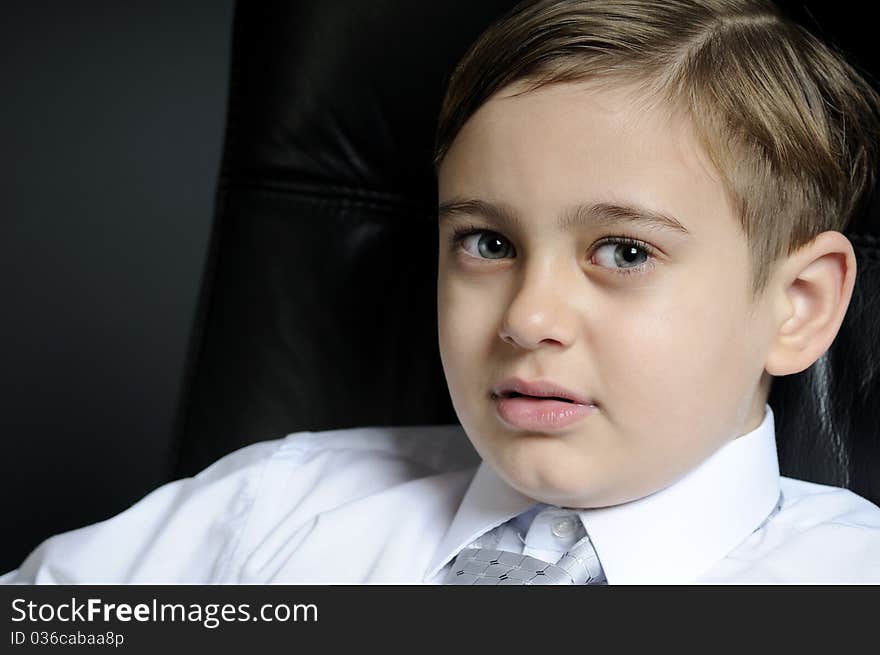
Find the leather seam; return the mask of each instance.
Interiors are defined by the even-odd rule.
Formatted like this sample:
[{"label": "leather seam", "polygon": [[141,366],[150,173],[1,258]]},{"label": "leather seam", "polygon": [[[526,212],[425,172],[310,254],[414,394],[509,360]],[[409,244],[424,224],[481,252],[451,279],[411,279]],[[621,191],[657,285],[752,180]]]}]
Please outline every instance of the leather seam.
[{"label": "leather seam", "polygon": [[270,195],[295,195],[300,198],[320,202],[329,202],[333,204],[363,206],[384,209],[402,209],[436,213],[436,208],[428,204],[416,202],[399,195],[350,187],[283,182],[257,182],[241,181],[233,183],[224,180],[222,187],[228,192],[245,191]]}]

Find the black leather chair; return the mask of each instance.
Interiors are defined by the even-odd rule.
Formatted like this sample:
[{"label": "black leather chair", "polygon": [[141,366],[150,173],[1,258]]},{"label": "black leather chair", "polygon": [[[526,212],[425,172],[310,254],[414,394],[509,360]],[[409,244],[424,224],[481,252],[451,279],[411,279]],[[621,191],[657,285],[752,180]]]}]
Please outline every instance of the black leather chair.
[{"label": "black leather chair", "polygon": [[[193,474],[235,448],[294,432],[373,425],[439,424],[456,422],[437,349],[435,179],[431,163],[435,122],[448,74],[473,39],[494,19],[516,4],[513,0],[425,3],[402,0],[277,1],[240,2],[236,8],[225,151],[216,200],[216,216],[179,410],[168,480]],[[776,416],[782,474],[847,487],[880,504],[880,208],[876,195],[869,210],[860,215],[848,231],[858,257],[859,274],[853,301],[840,334],[827,355],[805,372],[776,380],[770,401]],[[806,18],[806,4],[829,35],[846,44],[870,44],[859,20],[849,25],[814,3],[797,3],[795,15]]]}]

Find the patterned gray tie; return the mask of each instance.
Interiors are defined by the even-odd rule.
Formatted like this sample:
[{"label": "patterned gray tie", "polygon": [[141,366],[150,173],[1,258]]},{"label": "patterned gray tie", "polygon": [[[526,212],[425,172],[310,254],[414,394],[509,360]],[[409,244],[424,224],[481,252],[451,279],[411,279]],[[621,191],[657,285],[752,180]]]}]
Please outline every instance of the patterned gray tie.
[{"label": "patterned gray tie", "polygon": [[443,584],[472,585],[561,585],[608,584],[595,550],[588,536],[584,536],[569,549],[555,565],[537,558],[508,551],[477,548],[463,549],[456,558]]}]

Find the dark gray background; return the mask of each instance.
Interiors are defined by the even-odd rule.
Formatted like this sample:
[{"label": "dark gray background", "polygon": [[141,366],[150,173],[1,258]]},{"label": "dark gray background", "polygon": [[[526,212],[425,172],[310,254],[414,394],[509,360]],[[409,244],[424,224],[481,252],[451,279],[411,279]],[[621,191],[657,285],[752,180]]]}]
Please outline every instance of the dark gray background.
[{"label": "dark gray background", "polygon": [[[19,493],[37,510],[26,524],[3,526],[33,539],[25,551],[1,551],[0,572],[15,568],[40,538],[84,524],[80,506],[96,507],[95,495],[105,496],[105,511],[86,520],[101,520],[125,508],[168,477],[167,453],[185,353],[205,258],[223,138],[233,0],[189,1],[152,0],[148,2],[3,2],[0,23],[0,212],[2,316],[0,328],[0,436],[16,442],[15,457],[1,462],[3,507],[16,503]],[[50,488],[28,483],[33,473],[54,471],[58,483]]]}]

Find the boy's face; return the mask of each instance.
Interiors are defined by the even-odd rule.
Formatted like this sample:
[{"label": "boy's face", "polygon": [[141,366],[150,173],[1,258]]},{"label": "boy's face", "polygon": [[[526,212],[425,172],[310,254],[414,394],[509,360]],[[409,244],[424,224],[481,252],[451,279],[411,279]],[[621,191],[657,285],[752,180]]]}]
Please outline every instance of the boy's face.
[{"label": "boy's face", "polygon": [[[440,205],[475,200],[502,207],[519,218],[519,225],[509,225],[472,205],[441,213],[438,282],[439,347],[455,412],[478,452],[510,485],[538,501],[569,507],[599,507],[633,500],[668,486],[730,440],[752,430],[761,422],[770,378],[763,371],[773,334],[764,300],[751,301],[748,247],[717,171],[710,165],[684,117],[667,118],[627,87],[602,88],[584,82],[553,85],[512,98],[521,85],[504,88],[479,109],[459,132],[438,173]],[[596,408],[566,427],[536,428],[508,422],[500,412],[492,388],[513,375],[528,381],[553,381],[592,401]],[[600,223],[597,217],[626,215],[611,205],[651,211],[677,220],[686,232],[631,222]],[[581,223],[559,228],[556,221],[578,205],[592,205]],[[483,231],[451,244],[454,229],[472,225]],[[608,241],[617,236],[645,242],[651,250]],[[530,406],[540,414],[550,401],[534,400]]]}]

